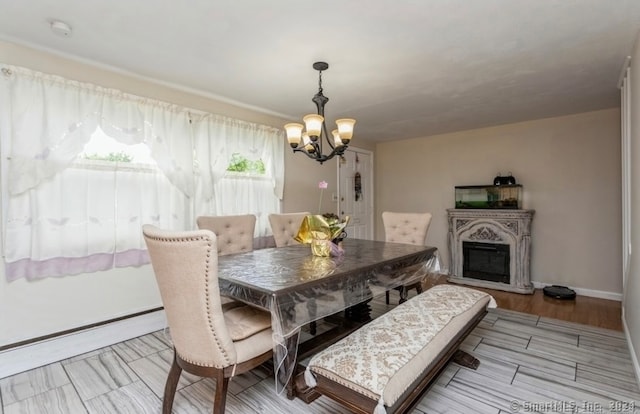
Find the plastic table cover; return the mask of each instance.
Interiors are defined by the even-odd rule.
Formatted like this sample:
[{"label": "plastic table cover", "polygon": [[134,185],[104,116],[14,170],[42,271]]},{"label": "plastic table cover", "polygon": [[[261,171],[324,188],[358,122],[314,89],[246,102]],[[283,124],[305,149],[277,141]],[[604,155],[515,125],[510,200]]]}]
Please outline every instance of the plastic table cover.
[{"label": "plastic table cover", "polygon": [[272,325],[274,344],[274,368],[276,380],[276,392],[281,394],[295,369],[298,336],[302,326],[371,299],[399,286],[416,282],[441,271],[439,256],[435,247],[355,239],[345,239],[342,244],[346,254],[339,257],[323,257],[313,256],[308,245],[298,245],[276,248],[262,249],[235,255],[220,256],[218,261],[220,290],[222,294],[269,311],[272,316]]}]

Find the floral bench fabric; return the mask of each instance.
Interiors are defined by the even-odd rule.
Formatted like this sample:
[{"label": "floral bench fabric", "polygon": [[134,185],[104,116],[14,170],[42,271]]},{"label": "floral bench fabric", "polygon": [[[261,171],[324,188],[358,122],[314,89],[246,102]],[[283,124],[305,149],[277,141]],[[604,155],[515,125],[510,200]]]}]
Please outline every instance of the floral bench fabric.
[{"label": "floral bench fabric", "polygon": [[345,338],[312,357],[305,373],[305,381],[309,387],[316,387],[314,372],[342,385],[379,402],[374,413],[386,413],[384,406],[392,406],[409,386],[434,363],[440,352],[473,317],[491,307],[497,307],[494,299],[487,293],[457,285],[438,285],[416,296],[354,332]]}]

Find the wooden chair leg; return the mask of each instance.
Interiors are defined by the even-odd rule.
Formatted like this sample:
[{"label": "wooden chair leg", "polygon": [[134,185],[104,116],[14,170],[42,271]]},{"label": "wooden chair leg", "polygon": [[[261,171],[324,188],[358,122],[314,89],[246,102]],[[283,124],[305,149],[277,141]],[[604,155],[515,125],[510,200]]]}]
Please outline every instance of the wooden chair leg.
[{"label": "wooden chair leg", "polygon": [[399,304],[404,303],[406,300],[407,302],[408,295],[408,291],[406,287],[405,286],[401,286],[400,289],[400,297]]},{"label": "wooden chair leg", "polygon": [[171,368],[166,381],[163,400],[163,414],[171,414],[175,394],[182,370],[182,368],[178,365],[177,360],[177,356],[174,349],[174,356]]},{"label": "wooden chair leg", "polygon": [[214,403],[213,410],[213,414],[224,414],[225,410],[227,390],[228,388],[229,378],[224,376],[224,371],[220,370],[216,376],[216,387]]}]

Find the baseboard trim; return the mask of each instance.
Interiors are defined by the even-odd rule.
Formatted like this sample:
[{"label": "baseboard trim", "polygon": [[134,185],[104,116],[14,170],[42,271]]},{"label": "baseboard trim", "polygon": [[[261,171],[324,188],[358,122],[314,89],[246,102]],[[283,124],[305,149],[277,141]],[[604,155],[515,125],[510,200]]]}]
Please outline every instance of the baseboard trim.
[{"label": "baseboard trim", "polygon": [[624,309],[623,307],[622,312],[622,318],[623,328],[625,335],[630,354],[632,360],[636,381],[640,381],[640,364],[638,360],[637,355],[634,348],[626,321]]},{"label": "baseboard trim", "polygon": [[[575,291],[577,295],[579,295],[610,300],[622,302],[622,294],[613,292],[603,291],[594,290],[581,288],[569,287]],[[532,283],[536,289],[541,289],[547,286],[553,285],[552,283],[548,283],[538,282],[533,281]]]},{"label": "baseboard trim", "polygon": [[154,312],[116,321],[108,324],[93,327],[83,330],[39,341],[8,349],[0,352],[0,379],[69,358],[162,329],[166,326],[166,319],[164,310],[159,310]]}]

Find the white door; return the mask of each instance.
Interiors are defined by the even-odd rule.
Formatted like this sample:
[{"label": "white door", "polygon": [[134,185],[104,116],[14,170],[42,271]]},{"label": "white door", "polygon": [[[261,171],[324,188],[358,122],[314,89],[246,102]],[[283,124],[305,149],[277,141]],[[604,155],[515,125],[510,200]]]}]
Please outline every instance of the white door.
[{"label": "white door", "polygon": [[350,215],[350,221],[346,229],[349,238],[353,238],[373,240],[373,202],[374,198],[373,191],[373,154],[369,151],[352,148],[345,150],[343,158],[338,162],[338,183],[339,187],[338,210],[341,216]]}]

